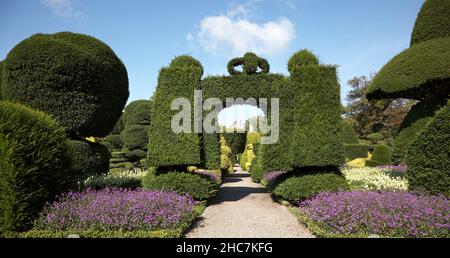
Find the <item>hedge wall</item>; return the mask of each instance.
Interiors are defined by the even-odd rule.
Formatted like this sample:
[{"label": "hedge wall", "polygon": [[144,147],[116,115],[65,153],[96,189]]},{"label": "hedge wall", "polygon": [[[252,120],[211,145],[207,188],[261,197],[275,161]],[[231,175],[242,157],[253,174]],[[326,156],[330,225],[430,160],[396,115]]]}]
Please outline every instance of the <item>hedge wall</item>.
[{"label": "hedge wall", "polygon": [[359,142],[357,133],[354,130],[351,125],[344,121],[343,122],[342,121],[343,125],[342,131],[343,139],[344,144],[358,144]]},{"label": "hedge wall", "polygon": [[434,115],[435,112],[440,109],[441,106],[445,104],[445,102],[419,102],[413,106],[405,118],[400,126],[398,135],[395,137],[393,147],[393,161],[398,164],[400,163],[404,163],[404,158],[409,147],[413,140],[417,137]]},{"label": "hedge wall", "polygon": [[75,174],[71,172],[69,159],[67,154],[66,137],[63,129],[51,116],[19,104],[15,104],[0,100],[0,234],[10,231],[20,231],[29,229],[32,225],[33,220],[45,203],[61,192],[76,186],[77,178]]},{"label": "hedge wall", "polygon": [[294,66],[291,71],[291,84],[293,87],[290,95],[294,96],[295,109],[294,116],[294,126],[292,129],[292,159],[294,167],[306,167],[310,166],[319,167],[334,166],[339,167],[344,161],[344,151],[341,128],[342,121],[341,114],[340,91],[339,84],[337,80],[336,67],[319,65],[306,65],[302,66]]},{"label": "hedge wall", "polygon": [[153,108],[151,112],[152,119],[149,126],[149,138],[148,153],[147,157],[148,161],[148,165],[160,168],[164,167],[184,165],[197,165],[201,163],[200,146],[201,141],[199,135],[194,133],[181,133],[177,134],[172,131],[171,126],[172,117],[181,111],[175,110],[171,110],[171,104],[174,99],[180,97],[185,97],[189,99],[192,107],[194,90],[199,89],[202,72],[201,68],[193,67],[170,67],[166,68],[162,68],[159,75],[157,88],[153,98]]},{"label": "hedge wall", "polygon": [[220,160],[221,152],[219,141],[219,134],[213,134],[203,133],[202,136],[202,144],[201,153],[202,167],[203,167],[207,169],[216,169],[220,166],[221,158]]},{"label": "hedge wall", "polygon": [[245,151],[246,143],[247,133],[223,133],[224,136],[228,145],[229,145],[231,149],[233,154],[242,153]]},{"label": "hedge wall", "polygon": [[376,145],[373,153],[372,160],[375,160],[380,162],[384,164],[391,164],[392,162],[391,156],[391,152],[388,146],[384,144],[379,144],[377,145]]},{"label": "hedge wall", "polygon": [[345,156],[347,159],[352,160],[358,158],[366,158],[368,157],[369,145],[365,144],[344,144],[344,148]]},{"label": "hedge wall", "polygon": [[448,102],[434,117],[419,136],[411,144],[406,156],[406,163],[408,167],[406,175],[411,189],[416,190],[425,190],[433,194],[441,193],[450,196],[450,122],[450,102]]},{"label": "hedge wall", "polygon": [[128,80],[126,68],[121,61],[107,45],[99,40],[85,35],[67,32],[52,34],[36,34],[22,41],[9,52],[5,61],[3,91],[3,98],[25,104],[53,115],[58,122],[66,128],[68,134],[72,136],[89,136],[104,137],[111,131],[121,114],[128,97]]}]

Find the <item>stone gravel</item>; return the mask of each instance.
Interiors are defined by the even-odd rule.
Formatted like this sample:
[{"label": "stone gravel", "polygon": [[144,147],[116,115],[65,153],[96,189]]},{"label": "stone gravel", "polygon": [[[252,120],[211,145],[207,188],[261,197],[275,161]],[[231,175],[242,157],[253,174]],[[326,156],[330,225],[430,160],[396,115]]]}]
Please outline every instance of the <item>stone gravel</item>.
[{"label": "stone gravel", "polygon": [[247,172],[237,171],[233,176],[227,177],[218,192],[216,197],[200,216],[199,220],[185,236],[188,238],[309,238],[314,237],[304,225],[300,224],[294,215],[289,212],[287,208],[273,201],[270,195],[263,186],[252,182]]}]

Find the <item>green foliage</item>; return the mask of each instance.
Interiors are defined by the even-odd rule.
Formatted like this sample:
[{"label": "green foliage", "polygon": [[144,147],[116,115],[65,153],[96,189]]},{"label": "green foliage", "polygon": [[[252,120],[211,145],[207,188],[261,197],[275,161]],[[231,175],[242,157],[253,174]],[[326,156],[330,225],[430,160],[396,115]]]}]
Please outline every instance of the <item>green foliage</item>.
[{"label": "green foliage", "polygon": [[133,124],[131,125],[126,125],[124,130],[122,131],[121,135],[121,139],[123,143],[123,147],[132,150],[136,149],[140,149],[142,150],[147,149],[148,145],[148,126],[142,125]]},{"label": "green foliage", "polygon": [[199,89],[202,72],[200,68],[191,66],[189,67],[176,67],[162,68],[159,75],[157,88],[153,98],[153,107],[151,111],[151,118],[149,129],[149,139],[147,160],[149,166],[158,168],[185,165],[196,165],[201,163],[201,157],[200,152],[201,140],[198,134],[183,132],[178,134],[172,131],[171,126],[171,122],[173,117],[181,111],[171,109],[172,100],[181,96],[186,97],[193,104],[193,98],[194,90]]},{"label": "green foliage", "polygon": [[124,158],[125,156],[125,152],[119,151],[114,151],[116,152],[111,152],[111,158]]},{"label": "green foliage", "polygon": [[368,156],[369,146],[366,144],[344,144],[345,156],[347,159],[352,160],[358,158],[367,158]]},{"label": "green foliage", "polygon": [[285,200],[292,203],[301,200],[307,199],[312,197],[321,192],[328,191],[328,192],[342,190],[349,190],[349,187],[344,177],[340,175],[333,173],[317,173],[313,174],[290,177],[277,183],[276,184],[272,192],[275,197],[279,199]]},{"label": "green foliage", "polygon": [[392,161],[391,152],[388,146],[383,144],[379,144],[377,145],[376,145],[372,156],[372,160],[378,161],[382,163],[383,165],[387,165],[392,164]]},{"label": "green foliage", "polygon": [[[342,126],[340,94],[339,84],[337,80],[336,67],[320,65],[305,65],[303,66],[294,66],[290,73],[291,73],[290,83],[286,85],[289,92],[281,95],[291,95],[295,96],[292,104],[292,111],[287,113],[288,119],[292,119],[293,127],[290,131],[290,137],[292,153],[291,164],[295,167],[327,167],[331,166],[338,167],[344,162],[344,150],[342,136]],[[281,124],[280,128],[287,128]],[[281,110],[286,111],[281,106]],[[284,169],[285,168],[279,168],[275,170]]]},{"label": "green foliage", "polygon": [[81,178],[86,178],[90,176],[98,175],[107,173],[109,169],[109,165],[110,155],[109,150],[103,145],[97,143],[93,143],[88,141],[74,140],[69,140],[67,145],[71,160],[72,170]]},{"label": "green foliage", "polygon": [[261,138],[261,134],[257,132],[249,132],[247,135],[247,140],[246,145],[250,144],[259,143]]},{"label": "green foliage", "polygon": [[343,122],[343,130],[342,128],[343,140],[344,144],[357,144],[359,143],[357,134],[354,130],[351,125],[346,122]]},{"label": "green foliage", "polygon": [[221,160],[221,151],[219,141],[219,134],[215,133],[203,133],[202,136],[202,149],[201,147],[202,153],[202,159],[201,157],[202,162],[202,166],[208,169],[216,169],[220,166]]},{"label": "green foliage", "polygon": [[450,102],[447,103],[434,117],[422,132],[411,144],[406,156],[406,162],[408,169],[406,175],[412,190],[425,190],[433,194],[441,193],[450,196],[450,122]]},{"label": "green foliage", "polygon": [[136,100],[127,105],[125,109],[122,117],[124,126],[131,125],[146,125],[150,124],[151,106],[151,101],[147,100]]},{"label": "green foliage", "polygon": [[446,0],[427,0],[423,5],[417,17],[412,35],[411,36],[411,45],[417,44],[421,42],[438,38],[450,37],[450,2]]},{"label": "green foliage", "polygon": [[[130,162],[122,162],[118,163],[110,163],[109,165],[110,169],[121,169],[117,171],[119,171],[130,170],[134,168],[134,164]],[[110,171],[111,173],[111,170]]]},{"label": "green foliage", "polygon": [[147,153],[145,150],[140,149],[128,150],[130,149],[125,149],[125,156],[128,160],[133,161],[138,161],[146,157]]},{"label": "green foliage", "polygon": [[[243,55],[243,57],[235,58],[229,61],[227,65],[228,72],[232,75],[237,75],[244,74],[248,75],[261,74],[269,74],[270,66],[266,59],[260,57],[253,53],[249,52]],[[236,66],[242,66],[242,72],[235,70]]]},{"label": "green foliage", "polygon": [[310,51],[306,49],[299,51],[292,55],[288,62],[288,71],[291,73],[294,67],[297,66],[317,65],[319,65],[319,59]]},{"label": "green foliage", "polygon": [[241,155],[239,163],[241,168],[241,169],[245,171],[246,169],[247,155],[247,151],[246,151]]},{"label": "green foliage", "polygon": [[203,67],[201,63],[196,59],[189,55],[182,55],[174,58],[171,62],[170,67],[177,67],[186,68],[193,67],[201,69],[201,73],[203,74]]},{"label": "green foliage", "polygon": [[257,183],[261,182],[261,180],[263,177],[265,173],[263,166],[263,160],[262,156],[256,156],[253,160],[251,166],[251,172],[250,170],[251,177],[253,182]]},{"label": "green foliage", "polygon": [[397,136],[395,137],[393,147],[393,158],[394,162],[398,164],[405,162],[404,158],[409,147],[412,142],[421,132],[432,118],[435,112],[440,109],[441,106],[445,104],[445,102],[440,101],[438,102],[420,102],[413,106],[403,121],[400,127],[400,130]]},{"label": "green foliage", "polygon": [[246,144],[247,133],[224,133],[223,135],[225,138],[227,143],[230,147],[233,154],[241,153],[245,150]]},{"label": "green foliage", "polygon": [[111,135],[111,134],[105,137],[105,142],[107,142],[111,145],[112,149],[116,150],[120,150],[122,147],[122,143],[121,136],[119,135]]},{"label": "green foliage", "polygon": [[98,39],[85,35],[67,32],[52,34],[36,34],[22,41],[9,52],[5,60],[4,69],[3,98],[9,100],[22,103],[50,114],[64,127],[70,136],[91,136],[102,137],[107,135],[113,128],[121,114],[128,97],[128,80],[126,68],[121,61],[109,47]]},{"label": "green foliage", "polygon": [[3,67],[4,61],[0,61],[0,100],[2,100],[2,83],[3,71]]},{"label": "green foliage", "polygon": [[66,146],[66,137],[63,129],[51,116],[22,105],[0,101],[0,230],[0,234],[11,231],[22,231],[30,228],[34,218],[42,208],[46,201],[50,201],[59,193],[76,186],[77,179],[70,169]]},{"label": "green foliage", "polygon": [[115,125],[109,134],[112,135],[120,135],[120,134],[122,131],[124,127],[123,117],[121,115],[120,117],[117,121]]},{"label": "green foliage", "polygon": [[367,138],[372,144],[376,144],[380,141],[384,139],[384,137],[382,133],[377,132],[375,133],[369,133],[371,134],[367,135]]},{"label": "green foliage", "polygon": [[209,199],[214,196],[217,190],[217,184],[214,182],[198,175],[188,173],[176,172],[168,172],[170,173],[163,174],[156,176],[149,172],[145,177],[143,181],[143,185],[144,189],[153,190],[161,190],[174,191],[180,194],[188,194],[197,200],[205,200]]}]

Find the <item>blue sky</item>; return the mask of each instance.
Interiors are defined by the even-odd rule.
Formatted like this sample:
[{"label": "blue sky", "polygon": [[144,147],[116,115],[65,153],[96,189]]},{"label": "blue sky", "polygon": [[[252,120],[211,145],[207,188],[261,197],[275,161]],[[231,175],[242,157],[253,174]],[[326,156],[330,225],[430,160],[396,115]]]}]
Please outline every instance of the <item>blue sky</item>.
[{"label": "blue sky", "polygon": [[129,102],[138,99],[147,99],[152,95],[155,88],[159,69],[169,64],[174,55],[190,54],[202,62],[206,75],[226,74],[226,64],[229,59],[246,51],[251,50],[264,57],[270,62],[272,72],[287,73],[286,64],[290,56],[299,49],[308,48],[318,55],[323,63],[338,65],[341,85],[341,97],[343,101],[348,90],[347,81],[355,76],[366,75],[377,71],[393,56],[409,46],[410,35],[417,14],[424,0],[253,0],[240,1],[198,0],[158,1],[136,0],[0,0],[0,59],[4,59],[11,48],[22,40],[36,33],[52,33],[62,31],[71,31],[95,36],[108,44],[123,61],[128,71],[130,86],[130,95]]}]

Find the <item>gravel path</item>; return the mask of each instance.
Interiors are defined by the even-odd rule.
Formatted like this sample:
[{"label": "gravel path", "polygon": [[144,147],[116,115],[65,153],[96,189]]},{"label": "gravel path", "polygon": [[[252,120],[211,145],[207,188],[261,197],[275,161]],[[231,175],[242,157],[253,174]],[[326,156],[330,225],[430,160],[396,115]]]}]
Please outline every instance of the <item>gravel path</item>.
[{"label": "gravel path", "polygon": [[276,238],[307,238],[314,237],[285,207],[273,201],[269,193],[260,185],[252,182],[247,172],[238,171],[232,176],[226,177],[216,197],[208,207],[204,211],[196,225],[194,225],[191,231],[185,235],[189,238],[267,238],[271,237]]}]

